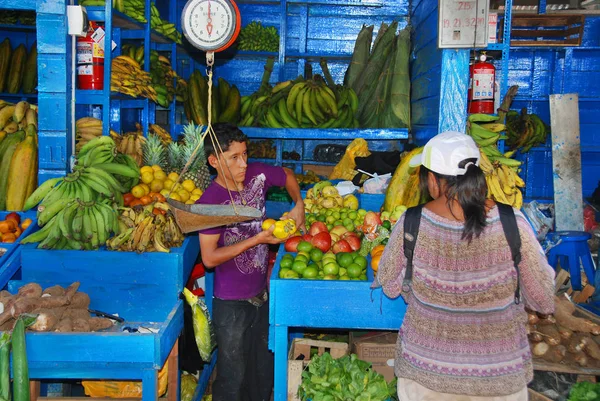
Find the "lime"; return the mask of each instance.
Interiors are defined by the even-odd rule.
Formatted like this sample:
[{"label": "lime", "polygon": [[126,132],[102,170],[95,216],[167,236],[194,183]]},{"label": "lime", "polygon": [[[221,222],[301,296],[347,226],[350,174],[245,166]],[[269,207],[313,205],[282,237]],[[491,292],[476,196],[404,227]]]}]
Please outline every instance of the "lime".
[{"label": "lime", "polygon": [[294,262],[298,261],[299,262],[303,262],[307,264],[308,264],[309,260],[310,260],[309,256],[307,256],[303,254],[304,255],[297,255],[295,259],[294,258]]},{"label": "lime", "polygon": [[365,281],[367,280],[367,278],[366,274],[361,274],[359,277],[360,280]]},{"label": "lime", "polygon": [[317,276],[322,278],[324,275],[323,270],[319,270],[318,274],[319,275]]},{"label": "lime", "polygon": [[310,253],[310,259],[315,262],[318,262],[322,260],[323,258],[323,253],[320,249],[316,248],[314,249],[312,249]]},{"label": "lime", "polygon": [[319,214],[316,218],[317,221],[325,222],[326,220],[326,216]]},{"label": "lime", "polygon": [[337,276],[333,275],[325,275],[323,278],[323,280],[337,280]]},{"label": "lime", "polygon": [[356,220],[358,216],[358,215],[357,211],[352,211],[348,213],[348,218],[353,219],[351,220]]},{"label": "lime", "polygon": [[339,274],[340,276],[347,275],[347,269],[342,267],[340,267],[338,275]]},{"label": "lime", "polygon": [[333,224],[336,220],[336,218],[334,216],[330,215],[326,217],[326,223]]},{"label": "lime", "polygon": [[366,210],[361,208],[362,209],[358,209],[358,212],[357,210],[359,216],[363,216],[364,217],[367,213],[367,211]]},{"label": "lime", "polygon": [[391,229],[391,222],[388,220],[384,220],[382,223],[382,227],[383,227],[389,230]]},{"label": "lime", "polygon": [[340,279],[338,280],[347,281],[351,279],[346,275],[342,275],[338,278]]},{"label": "lime", "polygon": [[285,278],[288,273],[291,270],[288,268],[281,268],[280,272],[279,273],[279,278]]},{"label": "lime", "polygon": [[310,252],[313,248],[311,244],[309,242],[305,241],[300,241],[297,248],[299,252]]},{"label": "lime", "polygon": [[340,220],[336,220],[333,224],[335,225],[333,226],[339,226],[343,225],[343,223],[341,219]]},{"label": "lime", "polygon": [[345,220],[347,218],[347,214],[346,212],[342,212],[340,215],[340,219],[343,220]]},{"label": "lime", "polygon": [[347,217],[343,219],[342,223],[344,226],[348,224],[353,224],[353,220]]},{"label": "lime", "polygon": [[330,231],[332,231],[330,230],[334,227],[333,224],[327,224],[326,226],[329,232]]},{"label": "lime", "polygon": [[339,268],[337,264],[333,263],[328,263],[330,264],[325,265],[323,269],[324,274],[327,275],[337,275],[339,272]]},{"label": "lime", "polygon": [[292,266],[292,270],[299,274],[303,274],[301,273],[307,268],[307,264],[305,262],[301,261],[295,261]]},{"label": "lime", "polygon": [[284,278],[289,279],[298,279],[300,277],[298,273],[292,270],[289,270],[286,274]]},{"label": "lime", "polygon": [[355,278],[359,277],[362,273],[362,269],[358,264],[352,263],[348,266],[347,267],[347,275],[351,278]]},{"label": "lime", "polygon": [[352,263],[353,265],[353,258],[351,254],[349,253],[341,253],[341,255],[339,259],[338,260],[339,265],[342,267],[346,267],[347,269]]},{"label": "lime", "polygon": [[308,279],[316,278],[318,275],[318,270],[316,267],[312,266],[308,266],[303,270],[302,275],[303,278]]},{"label": "lime", "polygon": [[367,267],[368,263],[366,258],[360,255],[357,255],[354,259],[354,264],[356,264],[360,266],[362,270],[365,270]]},{"label": "lime", "polygon": [[333,210],[329,209],[325,212],[325,216],[331,216],[333,214]]},{"label": "lime", "polygon": [[344,224],[344,227],[349,231],[354,231],[355,227],[354,223],[351,220],[348,224]]},{"label": "lime", "polygon": [[336,220],[340,219],[341,215],[340,212],[336,211],[333,213],[332,214],[333,218],[334,216],[334,220]]},{"label": "lime", "polygon": [[280,263],[281,268],[283,269],[287,269],[291,268],[292,265],[294,260],[291,258],[287,258],[283,257]]}]

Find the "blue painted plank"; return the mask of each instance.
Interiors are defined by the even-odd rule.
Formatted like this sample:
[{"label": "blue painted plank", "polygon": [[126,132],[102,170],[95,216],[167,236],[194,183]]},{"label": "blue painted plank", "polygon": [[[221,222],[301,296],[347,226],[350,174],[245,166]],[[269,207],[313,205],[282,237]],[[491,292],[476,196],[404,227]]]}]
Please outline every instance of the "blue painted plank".
[{"label": "blue painted plank", "polygon": [[241,127],[242,131],[251,138],[271,138],[275,139],[280,138],[309,139],[354,139],[358,137],[366,139],[404,139],[408,138],[408,131],[405,129],[363,129],[359,130],[351,129],[275,129],[263,128]]},{"label": "blue painted plank", "polygon": [[467,92],[469,84],[468,72],[469,70],[469,50],[453,50],[445,49],[443,52],[442,64],[441,95],[440,101],[439,122],[439,132],[452,131],[465,132],[467,117]]},{"label": "blue painted plank", "polygon": [[36,10],[36,0],[0,0],[0,9],[5,9],[26,10]]},{"label": "blue painted plank", "polygon": [[[45,54],[54,53],[58,55],[65,55],[67,44],[66,36],[67,38],[66,16],[59,14],[39,14],[37,17],[37,24],[45,28],[37,30],[38,44],[38,54]],[[66,38],[63,40],[57,40],[57,38]]]}]

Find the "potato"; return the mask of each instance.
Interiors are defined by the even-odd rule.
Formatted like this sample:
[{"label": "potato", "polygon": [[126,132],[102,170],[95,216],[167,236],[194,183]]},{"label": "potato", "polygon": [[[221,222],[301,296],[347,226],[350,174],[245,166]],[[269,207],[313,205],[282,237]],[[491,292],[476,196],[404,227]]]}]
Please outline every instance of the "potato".
[{"label": "potato", "polygon": [[562,338],[561,337],[555,325],[543,325],[541,326],[537,325],[537,331],[544,337],[544,341],[550,345],[556,345],[560,344]]},{"label": "potato", "polygon": [[48,310],[42,310],[40,311],[34,324],[29,327],[30,330],[35,331],[43,332],[47,331],[51,331],[58,323],[60,319],[59,313],[63,312],[58,310],[46,309]]},{"label": "potato", "polygon": [[86,293],[82,292],[77,292],[73,297],[70,304],[70,308],[77,308],[88,309],[90,304],[90,298]]},{"label": "potato", "polygon": [[575,307],[570,301],[562,301],[562,300],[555,303],[555,317],[558,324],[571,330],[576,332],[589,333],[596,335],[600,334],[600,326],[586,319],[579,318],[572,315]]},{"label": "potato", "polygon": [[542,355],[542,359],[543,359],[548,362],[555,363],[560,363],[564,358],[566,354],[566,347],[562,345],[557,345],[555,346],[550,346],[550,349]]},{"label": "potato", "polygon": [[29,283],[19,288],[17,295],[20,297],[38,298],[41,297],[42,293],[42,289],[40,285],[36,283]]},{"label": "potato", "polygon": [[72,332],[73,330],[73,322],[71,318],[64,318],[59,321],[59,323],[55,326],[54,331],[57,332]]},{"label": "potato", "polygon": [[90,329],[89,319],[74,319],[73,322],[73,331],[76,332],[90,332],[91,328]]},{"label": "potato", "polygon": [[75,309],[67,308],[68,309],[64,312],[64,316],[73,319],[73,320],[77,319],[81,319],[88,320],[90,317],[90,313],[86,310],[88,309],[81,309],[79,308]]},{"label": "potato", "polygon": [[65,292],[65,296],[67,297],[68,301],[69,305],[77,292],[80,285],[80,283],[78,282],[74,282],[68,287],[67,288]]},{"label": "potato", "polygon": [[534,325],[539,321],[537,314],[528,312],[527,314],[528,316],[528,323]]},{"label": "potato", "polygon": [[576,366],[576,365],[584,367],[588,366],[589,360],[588,362],[588,358],[583,351],[578,351],[580,352],[572,353],[568,352],[562,362],[568,365],[572,366]]},{"label": "potato", "polygon": [[538,342],[532,347],[532,351],[533,355],[540,357],[542,356],[549,351],[550,347],[547,343],[543,342]]},{"label": "potato", "polygon": [[49,287],[44,290],[42,294],[42,296],[64,296],[65,294],[65,290],[62,286],[58,285],[54,285],[56,286]]},{"label": "potato", "polygon": [[560,325],[557,325],[557,328],[560,335],[563,340],[568,340],[572,337],[573,333],[573,332],[571,329],[564,327]]},{"label": "potato", "polygon": [[91,331],[97,331],[107,329],[113,327],[113,322],[111,319],[99,317],[93,317],[88,320],[88,321],[90,328]]}]

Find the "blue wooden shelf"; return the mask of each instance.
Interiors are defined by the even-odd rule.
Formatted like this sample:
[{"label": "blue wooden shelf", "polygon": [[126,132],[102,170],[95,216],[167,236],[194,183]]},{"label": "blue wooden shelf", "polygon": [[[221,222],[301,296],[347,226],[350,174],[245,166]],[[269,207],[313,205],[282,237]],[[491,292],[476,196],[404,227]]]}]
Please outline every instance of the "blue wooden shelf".
[{"label": "blue wooden shelf", "polygon": [[338,140],[362,138],[366,140],[389,140],[408,139],[408,129],[310,129],[293,129],[285,128],[281,129],[246,127],[239,127],[249,138],[280,139],[302,139],[325,140]]},{"label": "blue wooden shelf", "polygon": [[[310,160],[299,160],[283,159],[281,164],[292,164],[296,165],[309,164],[314,165],[333,166],[338,163],[332,162],[325,162]],[[271,158],[249,158],[249,161],[260,162],[269,164],[274,163],[278,160]]]},{"label": "blue wooden shelf", "polygon": [[0,95],[0,99],[7,100],[15,99],[22,100],[26,100],[30,101],[37,102],[38,95],[37,93],[31,94],[18,93],[14,94],[9,93],[5,92],[1,92]]},{"label": "blue wooden shelf", "polygon": [[34,32],[36,30],[36,26],[34,25],[11,24],[10,24],[0,24],[0,30],[5,31],[30,31]]},{"label": "blue wooden shelf", "polygon": [[308,52],[286,52],[286,58],[292,58],[313,59],[317,59],[324,58],[328,60],[339,59],[348,59],[352,58],[352,53],[330,53]]}]

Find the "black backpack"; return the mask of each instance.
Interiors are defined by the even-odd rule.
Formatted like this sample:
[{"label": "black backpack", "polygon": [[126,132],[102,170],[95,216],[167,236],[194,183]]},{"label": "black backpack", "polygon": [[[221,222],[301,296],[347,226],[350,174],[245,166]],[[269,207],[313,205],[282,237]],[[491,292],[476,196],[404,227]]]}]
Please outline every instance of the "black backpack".
[{"label": "black backpack", "polygon": [[[515,303],[520,304],[520,289],[519,264],[521,260],[521,241],[514,211],[511,206],[496,202],[498,208],[501,222],[505,236],[509,245],[514,266],[517,273],[517,285],[515,293]],[[409,208],[406,212],[404,223],[404,252],[407,262],[405,276],[403,283],[403,290],[408,291],[411,285],[413,272],[413,261],[414,251],[419,230],[421,215],[424,204],[415,207]]]}]

